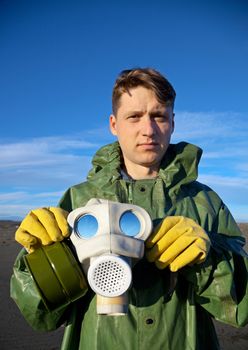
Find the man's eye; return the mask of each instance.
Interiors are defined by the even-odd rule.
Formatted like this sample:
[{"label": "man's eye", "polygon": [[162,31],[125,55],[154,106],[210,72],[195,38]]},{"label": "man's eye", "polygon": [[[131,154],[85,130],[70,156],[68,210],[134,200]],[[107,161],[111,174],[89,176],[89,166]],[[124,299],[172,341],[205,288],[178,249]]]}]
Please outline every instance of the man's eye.
[{"label": "man's eye", "polygon": [[161,114],[156,114],[158,115],[154,115],[153,117],[156,121],[161,122],[165,122],[167,120],[166,116]]},{"label": "man's eye", "polygon": [[139,119],[139,116],[136,114],[128,116],[128,119],[132,121],[133,120],[134,121]]}]

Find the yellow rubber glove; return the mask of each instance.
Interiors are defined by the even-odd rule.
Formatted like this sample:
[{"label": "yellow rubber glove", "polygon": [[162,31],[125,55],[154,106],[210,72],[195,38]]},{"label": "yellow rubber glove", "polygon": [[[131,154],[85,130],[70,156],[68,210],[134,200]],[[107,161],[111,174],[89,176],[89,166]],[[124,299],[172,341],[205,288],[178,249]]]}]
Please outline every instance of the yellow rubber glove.
[{"label": "yellow rubber glove", "polygon": [[15,236],[16,241],[26,248],[29,253],[33,252],[36,249],[42,245],[48,245],[52,243],[57,241],[61,241],[70,234],[69,226],[67,220],[68,212],[67,212],[60,208],[54,207],[50,207],[48,208],[40,208],[33,210],[26,216],[17,230]]},{"label": "yellow rubber glove", "polygon": [[163,269],[169,265],[170,270],[174,272],[189,264],[200,263],[205,260],[210,248],[210,239],[203,229],[194,220],[181,216],[170,216],[165,218],[148,239],[146,242],[147,251],[146,256],[149,262],[154,262],[159,269]]}]

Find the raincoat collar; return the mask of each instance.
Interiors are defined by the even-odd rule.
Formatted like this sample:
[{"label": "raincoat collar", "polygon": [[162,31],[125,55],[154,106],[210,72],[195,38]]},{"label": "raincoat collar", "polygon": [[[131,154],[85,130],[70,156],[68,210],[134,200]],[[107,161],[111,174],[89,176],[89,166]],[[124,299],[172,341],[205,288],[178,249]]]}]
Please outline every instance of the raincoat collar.
[{"label": "raincoat collar", "polygon": [[[168,187],[181,186],[192,182],[196,180],[198,176],[198,165],[203,151],[198,147],[192,144],[185,142],[181,142],[177,144],[170,144],[168,149],[161,163],[161,167],[159,173],[159,177],[165,181]],[[108,178],[108,181],[114,182],[116,180],[121,178],[121,168],[123,161],[122,153],[118,142],[114,142],[114,143],[104,146],[97,151],[92,161],[93,168],[90,171],[87,178],[90,181],[94,181],[103,176]]]}]

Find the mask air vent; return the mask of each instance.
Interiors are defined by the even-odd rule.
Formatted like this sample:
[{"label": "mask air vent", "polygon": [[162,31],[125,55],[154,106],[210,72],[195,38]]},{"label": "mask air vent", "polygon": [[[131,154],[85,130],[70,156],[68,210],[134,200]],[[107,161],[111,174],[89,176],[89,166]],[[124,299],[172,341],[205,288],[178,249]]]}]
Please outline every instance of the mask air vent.
[{"label": "mask air vent", "polygon": [[88,280],[91,287],[97,294],[107,297],[115,297],[120,295],[126,292],[130,285],[132,276],[130,266],[121,258],[117,256],[111,255],[105,255],[95,259],[91,264],[88,271]]}]

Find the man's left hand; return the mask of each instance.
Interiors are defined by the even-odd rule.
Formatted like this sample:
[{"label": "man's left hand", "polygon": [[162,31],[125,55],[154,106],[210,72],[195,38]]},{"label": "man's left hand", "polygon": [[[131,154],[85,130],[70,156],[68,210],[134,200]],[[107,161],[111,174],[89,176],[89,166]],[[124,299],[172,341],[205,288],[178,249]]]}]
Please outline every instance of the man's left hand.
[{"label": "man's left hand", "polygon": [[169,216],[164,219],[155,230],[146,242],[147,251],[146,253],[147,261],[154,262],[159,269],[163,269],[169,265],[170,270],[174,272],[187,265],[191,265],[197,263],[201,263],[205,260],[210,248],[210,240],[203,228],[198,225],[195,221],[189,218],[181,216]]}]

